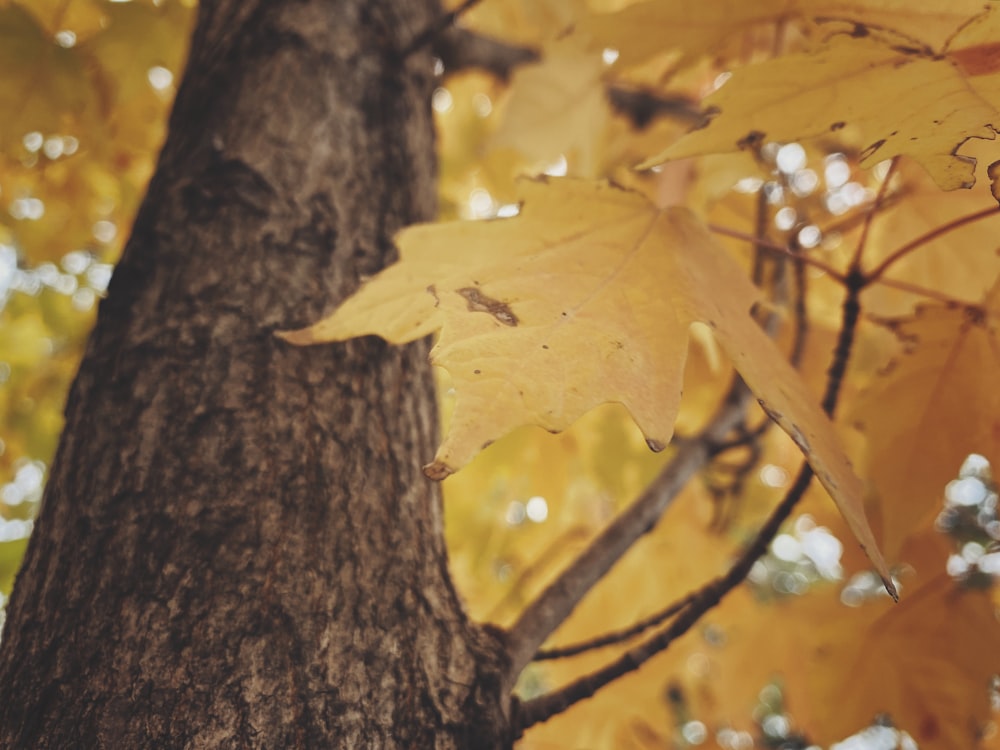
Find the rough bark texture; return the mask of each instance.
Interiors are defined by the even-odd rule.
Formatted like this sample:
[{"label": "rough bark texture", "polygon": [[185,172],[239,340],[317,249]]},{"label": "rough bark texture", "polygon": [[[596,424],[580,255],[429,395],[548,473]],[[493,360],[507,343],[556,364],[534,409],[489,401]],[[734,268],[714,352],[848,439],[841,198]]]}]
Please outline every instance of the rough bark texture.
[{"label": "rough bark texture", "polygon": [[395,350],[374,339],[303,349],[284,344],[272,332],[310,323],[392,257],[391,235],[402,225],[431,217],[434,205],[430,55],[424,49],[401,61],[398,51],[439,12],[433,0],[203,0],[167,143],[69,398],[66,425],[37,527],[12,599],[0,659],[0,748],[327,748],[489,748],[509,745],[499,641],[467,621],[448,579],[438,491],[420,474],[420,463],[434,453],[435,409],[425,346]]}]

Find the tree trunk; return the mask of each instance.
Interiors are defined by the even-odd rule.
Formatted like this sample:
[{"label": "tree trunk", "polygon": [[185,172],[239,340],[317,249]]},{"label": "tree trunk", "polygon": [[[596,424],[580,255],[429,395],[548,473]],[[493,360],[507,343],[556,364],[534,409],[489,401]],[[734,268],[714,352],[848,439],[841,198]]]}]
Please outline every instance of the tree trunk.
[{"label": "tree trunk", "polygon": [[272,334],[312,322],[357,286],[358,280],[393,260],[392,234],[405,224],[431,218],[434,210],[431,55],[425,48],[403,57],[399,51],[441,12],[433,0],[204,0],[166,144],[68,400],[65,428],[29,551],[11,600],[0,660],[0,748],[328,748],[497,748],[510,746],[501,641],[467,621],[448,577],[438,490],[419,471],[434,449],[436,412],[425,344],[397,350],[375,339],[304,349],[285,344]]}]

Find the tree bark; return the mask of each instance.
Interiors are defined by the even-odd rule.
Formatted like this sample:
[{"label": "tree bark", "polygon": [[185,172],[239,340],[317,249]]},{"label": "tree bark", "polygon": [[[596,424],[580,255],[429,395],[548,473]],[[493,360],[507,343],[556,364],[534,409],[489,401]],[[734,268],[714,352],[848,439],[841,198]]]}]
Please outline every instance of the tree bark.
[{"label": "tree bark", "polygon": [[312,322],[393,257],[392,234],[407,223],[431,218],[434,210],[431,53],[398,54],[440,11],[435,0],[202,0],[190,56],[157,170],[115,275],[66,407],[66,424],[33,538],[11,600],[0,658],[0,747],[11,748],[391,748],[508,748],[510,706],[501,683],[505,667],[501,639],[467,621],[448,576],[439,494],[419,468],[433,454],[436,412],[425,344],[397,350],[375,339],[304,349],[285,344],[272,334]]}]

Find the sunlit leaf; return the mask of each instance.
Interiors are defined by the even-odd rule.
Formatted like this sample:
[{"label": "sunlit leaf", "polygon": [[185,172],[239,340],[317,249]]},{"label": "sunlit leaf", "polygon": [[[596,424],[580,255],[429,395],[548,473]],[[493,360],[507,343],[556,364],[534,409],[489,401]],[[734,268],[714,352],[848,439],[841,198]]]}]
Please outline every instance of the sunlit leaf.
[{"label": "sunlit leaf", "polygon": [[817,21],[827,28],[840,28],[843,23],[852,31],[859,34],[874,32],[895,36],[897,41],[938,51],[973,17],[984,14],[985,4],[979,0],[926,0],[916,3],[905,0],[760,0],[756,3],[737,0],[719,0],[709,3],[685,3],[674,0],[644,0],[612,13],[595,13],[581,20],[576,26],[597,48],[608,47],[618,50],[622,63],[635,63],[668,50],[678,50],[688,57],[717,54],[721,42],[757,24],[773,24],[789,20]]},{"label": "sunlit leaf", "polygon": [[[990,125],[999,121],[1000,75],[971,53],[978,47],[957,50],[944,57],[885,43],[875,38],[836,38],[818,51],[793,54],[735,70],[726,84],[704,101],[712,118],[707,126],[691,133],[646,162],[646,167],[670,159],[722,151],[734,151],[758,146],[768,141],[788,141],[838,131],[850,125],[859,131],[863,142],[862,167],[905,153],[923,165],[943,190],[972,185],[975,161],[954,153],[967,138],[993,139],[994,132]],[[995,31],[996,20],[978,25]]]},{"label": "sunlit leaf", "polygon": [[338,340],[373,333],[398,344],[441,330],[431,361],[449,371],[457,392],[456,410],[448,433],[426,473],[440,479],[465,465],[484,446],[521,424],[536,424],[553,431],[562,430],[599,403],[623,403],[654,449],[669,443],[677,414],[690,324],[701,321],[709,326],[766,411],[799,445],[885,578],[887,572],[873,543],[861,505],[861,487],[830,425],[806,387],[749,314],[757,294],[742,270],[719,248],[690,213],[682,209],[657,209],[641,196],[604,184],[562,180],[523,183],[521,216],[506,221],[425,226],[404,231],[399,239],[402,261],[381,274],[328,319],[284,337],[298,344]]}]

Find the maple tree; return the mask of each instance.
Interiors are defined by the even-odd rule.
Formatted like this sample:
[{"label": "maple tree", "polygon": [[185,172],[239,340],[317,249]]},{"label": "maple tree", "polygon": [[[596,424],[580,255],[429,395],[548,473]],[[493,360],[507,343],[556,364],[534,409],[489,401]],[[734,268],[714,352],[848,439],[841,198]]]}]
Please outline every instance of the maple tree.
[{"label": "maple tree", "polygon": [[[992,468],[1000,458],[996,320],[1000,270],[996,232],[1000,103],[1000,18],[993,3],[879,0],[682,3],[671,0],[455,2],[408,42],[403,59],[435,52],[442,70],[432,99],[439,127],[441,221],[407,227],[395,236],[400,260],[382,271],[366,264],[361,290],[307,328],[272,325],[275,334],[317,357],[333,342],[373,334],[399,345],[432,335],[444,436],[436,455],[409,455],[444,491],[451,574],[473,619],[503,627],[502,690],[518,679],[510,729],[524,747],[838,747],[996,748],[1000,631],[997,615],[1000,527]],[[5,69],[17,72],[0,92],[8,118],[0,127],[0,188],[12,198],[2,240],[12,252],[0,352],[9,381],[3,392],[3,584],[8,592],[59,425],[57,405],[80,351],[90,300],[103,293],[102,274],[119,251],[162,132],[159,128],[183,54],[179,32],[192,21],[188,3],[10,3],[0,7]]]}]

